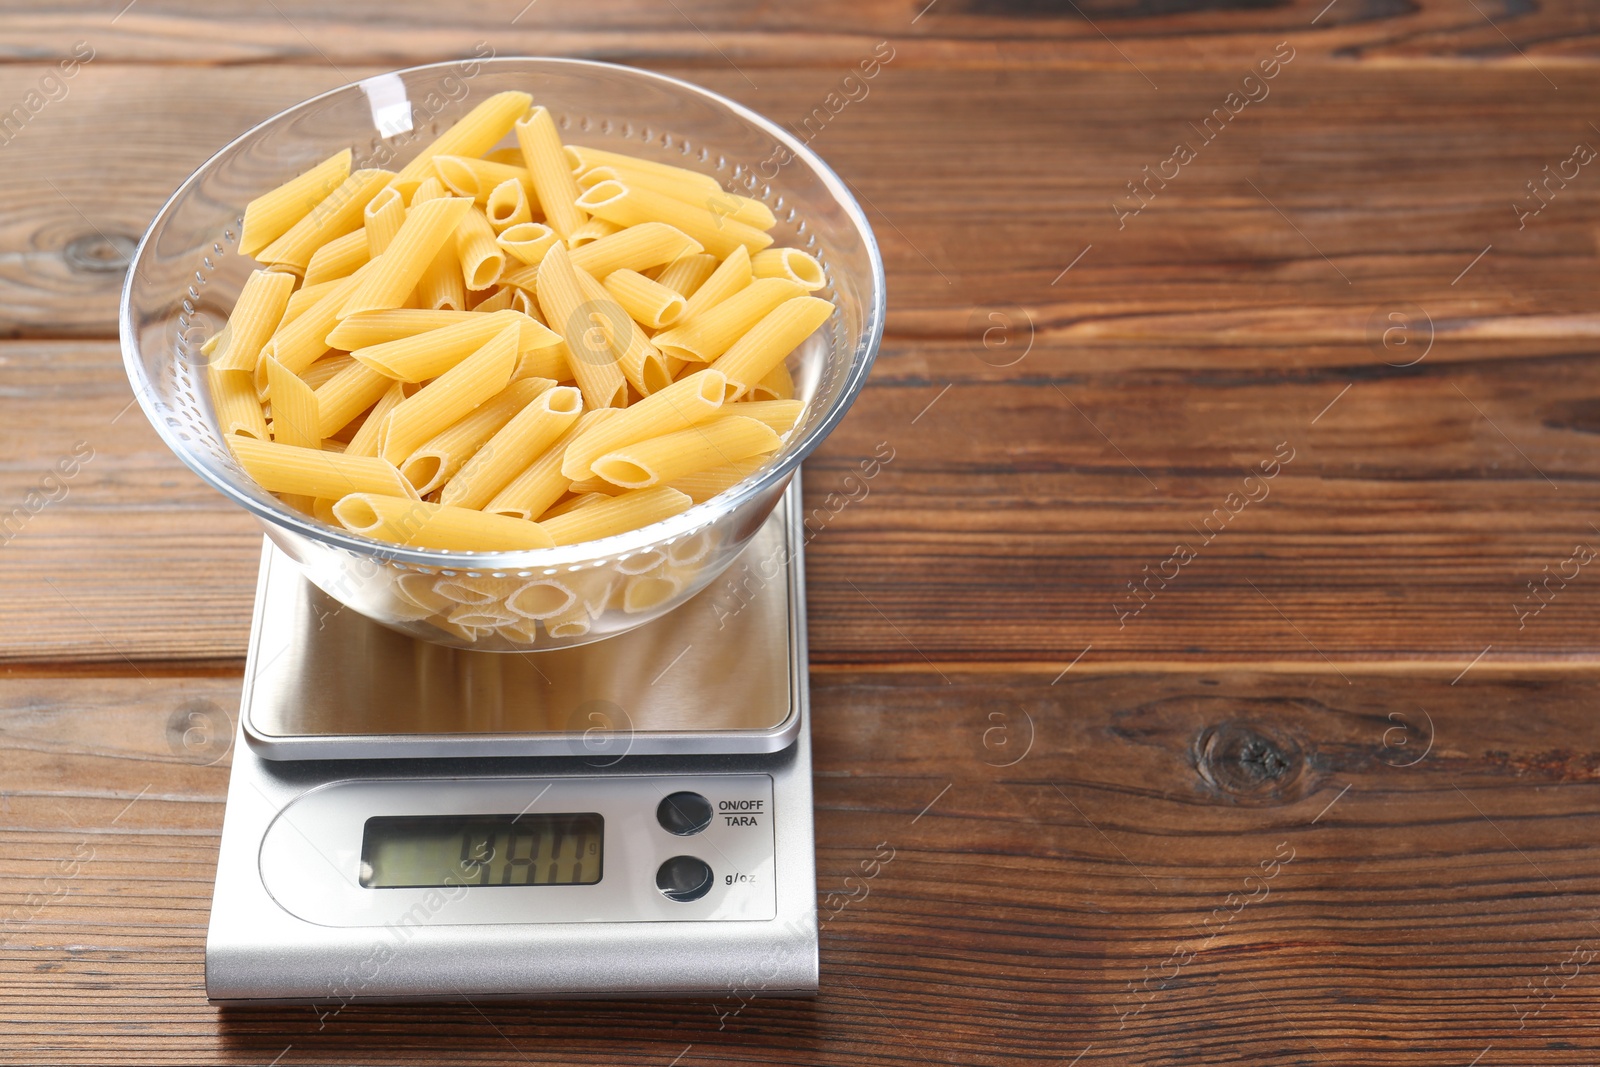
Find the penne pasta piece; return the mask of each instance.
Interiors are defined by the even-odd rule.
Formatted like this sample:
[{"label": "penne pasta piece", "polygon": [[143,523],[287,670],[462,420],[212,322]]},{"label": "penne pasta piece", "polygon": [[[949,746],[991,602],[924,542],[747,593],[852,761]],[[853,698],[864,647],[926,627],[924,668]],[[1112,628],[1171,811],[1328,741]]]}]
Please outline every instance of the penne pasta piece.
[{"label": "penne pasta piece", "polygon": [[544,578],[528,582],[506,597],[504,602],[507,609],[526,619],[540,620],[554,617],[570,610],[578,604],[578,598],[575,592],[564,583],[552,578]]},{"label": "penne pasta piece", "polygon": [[224,435],[239,435],[265,441],[269,439],[269,433],[251,371],[225,369],[213,364],[208,373],[213,408],[216,413],[218,427]]},{"label": "penne pasta piece", "polygon": [[729,389],[728,399],[736,399],[746,393],[832,316],[835,309],[829,301],[808,296],[786,301],[770,312],[753,328],[717,359],[712,368],[726,375]]},{"label": "penne pasta piece", "polygon": [[813,256],[794,248],[768,248],[751,256],[751,268],[755,278],[783,278],[797,283],[808,291],[813,291],[823,288],[826,283],[826,277],[820,262]]},{"label": "penne pasta piece", "polygon": [[604,278],[614,271],[625,268],[637,271],[672,262],[682,257],[701,253],[703,249],[700,243],[674,227],[658,222],[645,222],[618,231],[574,250],[569,254],[574,266],[598,278]]},{"label": "penne pasta piece", "polygon": [[311,387],[277,360],[269,357],[263,360],[269,389],[273,397],[272,439],[276,442],[312,448],[320,448],[322,440],[320,433],[320,418],[315,395]]},{"label": "penne pasta piece", "polygon": [[455,232],[455,244],[466,286],[469,290],[479,291],[489,289],[503,272],[507,256],[497,243],[495,231],[482,213],[470,208],[461,218]]},{"label": "penne pasta piece", "polygon": [[[226,322],[222,329],[202,343],[199,350],[202,356],[211,359],[220,350],[225,352],[231,336],[231,326]],[[269,270],[263,273],[274,274],[279,272]],[[292,285],[293,275],[289,274]]]},{"label": "penne pasta piece", "polygon": [[761,421],[739,415],[725,415],[688,429],[641,441],[607,453],[591,463],[595,475],[625,489],[641,489],[669,483],[688,475],[776,451],[781,445],[778,435]]},{"label": "penne pasta piece", "polygon": [[467,294],[462,270],[453,239],[449,240],[440,248],[419,279],[415,293],[420,308],[424,310],[447,311],[462,313],[467,312]]},{"label": "penne pasta piece", "polygon": [[482,509],[487,512],[532,519],[542,515],[567,492],[572,480],[562,475],[561,466],[564,450],[578,435],[619,413],[620,409],[603,408],[584,412],[576,421],[546,452],[527,467],[493,497]]},{"label": "penne pasta piece", "polygon": [[352,360],[348,353],[338,352],[329,352],[306,369],[300,376],[314,391],[350,364]]},{"label": "penne pasta piece", "polygon": [[303,273],[315,251],[328,242],[352,232],[362,225],[364,208],[394,177],[390,171],[371,169],[355,171],[291,228],[255,255],[262,262],[293,269],[296,273]]},{"label": "penne pasta piece", "polygon": [[485,216],[497,235],[512,226],[530,223],[532,217],[528,195],[523,183],[514,179],[507,179],[493,188],[484,204]]},{"label": "penne pasta piece", "polygon": [[349,295],[339,313],[340,318],[364,311],[398,308],[407,300],[433,258],[452,236],[472,206],[472,202],[464,198],[443,198],[428,201],[411,209],[401,227],[383,254],[369,264],[371,269]]},{"label": "penne pasta piece", "polygon": [[592,168],[576,177],[579,188],[585,190],[603,181],[614,180],[648,189],[692,205],[703,207],[714,215],[765,230],[776,226],[776,218],[768,207],[760,201],[724,191],[720,186],[709,188],[701,182],[690,181],[674,176],[665,176],[619,164],[611,164]]},{"label": "penne pasta piece", "polygon": [[718,267],[717,257],[702,253],[683,256],[664,266],[654,280],[689,299]]},{"label": "penne pasta piece", "polygon": [[[554,231],[544,224],[524,221],[502,228],[497,238],[498,245],[523,265],[537,266],[549,248],[559,240]],[[533,287],[533,278],[530,278],[525,288]],[[501,281],[508,281],[511,276],[504,276]]]},{"label": "penne pasta piece", "polygon": [[471,198],[480,205],[485,204],[496,187],[507,181],[532,189],[531,175],[526,167],[493,162],[482,159],[457,156],[438,156],[433,161],[434,170],[446,186],[456,195]]},{"label": "penne pasta piece", "polygon": [[616,356],[617,364],[626,379],[642,397],[670,385],[672,380],[662,355],[624,309],[602,285],[582,270],[575,270],[574,275],[591,315]]},{"label": "penne pasta piece", "polygon": [[690,321],[749,286],[753,280],[750,254],[742,247],[727,257],[705,281],[688,297],[686,310],[679,322]]},{"label": "penne pasta piece", "polygon": [[[534,291],[521,286],[503,285],[511,292],[512,308],[542,323],[541,314],[535,299]],[[565,366],[564,356],[561,364]]]},{"label": "penne pasta piece", "polygon": [[592,626],[588,614],[582,607],[574,607],[565,612],[544,620],[546,630],[550,637],[562,639],[586,636]]},{"label": "penne pasta piece", "polygon": [[500,280],[501,285],[512,286],[533,295],[537,290],[537,283],[538,265],[531,265],[508,271]]},{"label": "penne pasta piece", "polygon": [[330,438],[343,429],[361,413],[379,401],[392,385],[392,379],[358,361],[351,362],[314,390],[319,416],[319,434],[322,439]]},{"label": "penne pasta piece", "polygon": [[383,394],[367,415],[354,435],[349,439],[344,455],[374,457],[378,456],[383,424],[390,411],[405,398],[401,383],[391,382]]},{"label": "penne pasta piece", "polygon": [[676,515],[693,505],[687,494],[662,486],[627,492],[542,522],[541,527],[557,545],[576,544],[634,530]]},{"label": "penne pasta piece", "polygon": [[528,378],[513,381],[501,392],[421,445],[398,466],[401,472],[420,494],[426,495],[441,487],[458,472],[495,433],[555,383],[547,379]]},{"label": "penne pasta piece", "polygon": [[583,407],[581,393],[576,388],[563,386],[546,390],[502,427],[444,486],[439,499],[441,503],[480,510],[521,472],[548,449],[578,419]]},{"label": "penne pasta piece", "polygon": [[475,312],[457,313],[458,319],[445,326],[416,333],[352,351],[353,357],[391,378],[407,382],[419,382],[439,376],[461,362],[506,328],[514,328],[515,354],[556,346],[561,339],[550,330],[524,315],[508,309],[486,314]]},{"label": "penne pasta piece", "polygon": [[531,177],[537,200],[547,222],[555,232],[565,240],[589,217],[575,204],[580,194],[572,175],[552,117],[546,107],[533,107],[514,125],[515,135]]},{"label": "penne pasta piece", "polygon": [[409,205],[413,207],[431,200],[450,197],[451,192],[435,174],[429,176],[419,184],[409,198]]},{"label": "penne pasta piece", "polygon": [[481,157],[491,162],[504,163],[521,167],[524,161],[519,147],[513,145],[494,149],[486,153]]},{"label": "penne pasta piece", "polygon": [[600,492],[588,492],[572,496],[555,504],[541,517],[539,521],[570,514],[574,512],[613,498],[611,494]]},{"label": "penne pasta piece", "polygon": [[480,348],[396,406],[388,417],[381,455],[396,465],[411,455],[418,446],[505,388],[516,362],[518,327],[511,323]]},{"label": "penne pasta piece", "polygon": [[623,227],[601,219],[589,219],[573,231],[566,240],[569,249],[575,250],[594,242],[621,231]]},{"label": "penne pasta piece", "polygon": [[785,363],[780,361],[770,372],[751,388],[745,399],[756,401],[786,400],[794,398],[794,387],[792,378]]},{"label": "penne pasta piece", "polygon": [[478,302],[472,305],[472,311],[479,314],[511,309],[513,287],[508,287],[479,291],[478,295],[483,296]]},{"label": "penne pasta piece", "polygon": [[403,499],[417,499],[414,491],[393,466],[378,458],[328,452],[319,449],[234,437],[229,443],[241,465],[252,478],[268,491],[338,499],[350,493],[371,493]]},{"label": "penne pasta piece", "polygon": [[304,285],[311,285],[348,276],[369,260],[368,239],[363,229],[358,228],[343,236],[324,244],[313,253],[306,267]]},{"label": "penne pasta piece", "polygon": [[253,256],[285,233],[308,214],[350,175],[352,151],[346,148],[298,176],[249,202],[245,208],[238,249],[242,254]]},{"label": "penne pasta piece", "polygon": [[741,246],[753,253],[768,247],[774,239],[766,232],[715,214],[704,207],[688,204],[649,189],[609,179],[585,191],[575,202],[578,209],[625,227],[652,221],[664,222],[680,230],[702,244],[706,251],[725,257]]},{"label": "penne pasta piece", "polygon": [[219,341],[215,350],[222,354],[213,356],[212,366],[218,370],[254,372],[261,350],[282,321],[294,286],[294,275],[277,272],[253,271],[244,286],[225,327],[226,345]]},{"label": "penne pasta piece", "polygon": [[573,174],[580,174],[598,167],[609,166],[621,167],[686,183],[698,185],[711,192],[721,191],[721,183],[711,175],[689,169],[661,163],[621,153],[584,146],[569,145],[564,148]]},{"label": "penne pasta piece", "polygon": [[684,297],[676,291],[660,284],[631,269],[624,268],[612,272],[604,280],[604,287],[628,313],[634,321],[647,328],[654,330],[671,325],[680,318],[686,305]]},{"label": "penne pasta piece", "polygon": [[[280,330],[302,314],[329,292],[336,285],[349,279],[338,279],[311,286],[302,286],[294,291],[288,298],[282,319],[279,324]],[[287,275],[293,279],[295,275]]]},{"label": "penne pasta piece", "polygon": [[382,255],[405,220],[406,209],[404,202],[398,191],[391,186],[383,190],[368,203],[363,212],[364,225],[363,229],[368,245],[369,258]]},{"label": "penne pasta piece", "polygon": [[362,313],[345,318],[327,335],[326,341],[333,348],[345,351],[351,351],[473,320],[473,312],[454,310],[407,309],[387,310]]},{"label": "penne pasta piece", "polygon": [[804,402],[793,399],[777,399],[771,400],[739,402],[724,409],[727,414],[754,419],[761,422],[780,435],[786,433],[794,427],[805,407]]},{"label": "penne pasta piece", "polygon": [[334,514],[346,529],[377,539],[416,548],[470,552],[496,552],[553,547],[553,540],[539,525],[528,521],[420,501],[366,493],[352,493],[340,499],[334,507]]},{"label": "penne pasta piece", "polygon": [[671,487],[685,493],[697,504],[701,503],[723,493],[748,477],[765,464],[770,456],[756,455],[732,463],[710,468],[677,478],[670,483]]},{"label": "penne pasta piece", "polygon": [[784,302],[804,295],[805,290],[796,283],[775,277],[756,280],[736,294],[693,318],[681,320],[677,325],[655,336],[654,343],[664,354],[695,362],[710,363],[729,349],[736,341],[747,333],[767,314]]},{"label": "penne pasta piece", "polygon": [[433,172],[432,159],[441,155],[480,157],[496,144],[528,109],[533,100],[528,93],[509,91],[496,94],[483,101],[422,150],[396,175],[395,184],[404,195],[411,193]]},{"label": "penne pasta piece", "polygon": [[583,394],[585,405],[589,409],[624,406],[627,399],[627,383],[605,331],[605,323],[595,321],[601,317],[584,294],[565,248],[556,243],[547,253],[538,270],[537,297],[546,321],[566,341],[568,365]]},{"label": "penne pasta piece", "polygon": [[326,338],[337,321],[339,309],[363,277],[364,273],[371,270],[376,260],[361,267],[351,277],[331,283],[330,288],[313,304],[297,317],[279,329],[263,348],[256,370],[258,389],[266,385],[263,361],[270,356],[278,361],[292,373],[298,374],[306,369],[328,349]]},{"label": "penne pasta piece", "polygon": [[566,446],[560,471],[571,481],[578,481],[593,476],[592,462],[608,452],[647,439],[690,428],[720,414],[727,391],[726,381],[718,371],[706,370],[677,382],[620,411],[616,416],[589,429]]}]

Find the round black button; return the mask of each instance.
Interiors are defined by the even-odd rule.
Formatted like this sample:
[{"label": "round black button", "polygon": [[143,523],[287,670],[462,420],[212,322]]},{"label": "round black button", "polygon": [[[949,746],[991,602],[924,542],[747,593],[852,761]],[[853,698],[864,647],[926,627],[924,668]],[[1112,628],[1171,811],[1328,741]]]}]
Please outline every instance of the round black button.
[{"label": "round black button", "polygon": [[690,902],[703,897],[709,890],[713,881],[713,873],[709,865],[697,857],[681,855],[667,860],[658,869],[656,883],[659,890],[670,899],[680,902]]},{"label": "round black button", "polygon": [[668,795],[658,804],[657,815],[658,821],[663,828],[674,835],[687,836],[700,833],[709,826],[713,815],[712,805],[705,797],[695,792],[683,791]]}]

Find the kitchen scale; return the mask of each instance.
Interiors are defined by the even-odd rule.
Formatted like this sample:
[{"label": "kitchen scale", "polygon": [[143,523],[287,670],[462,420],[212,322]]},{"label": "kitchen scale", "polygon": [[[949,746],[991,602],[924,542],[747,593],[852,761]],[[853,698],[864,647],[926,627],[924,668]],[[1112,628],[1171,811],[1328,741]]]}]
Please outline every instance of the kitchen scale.
[{"label": "kitchen scale", "polygon": [[217,1002],[309,1002],[340,1007],[351,1002],[574,997],[811,995],[818,989],[818,957],[799,474],[739,559],[709,589],[657,621],[584,647],[520,654],[461,651],[407,637],[345,609],[311,585],[269,541],[263,553],[206,950],[206,993]]}]

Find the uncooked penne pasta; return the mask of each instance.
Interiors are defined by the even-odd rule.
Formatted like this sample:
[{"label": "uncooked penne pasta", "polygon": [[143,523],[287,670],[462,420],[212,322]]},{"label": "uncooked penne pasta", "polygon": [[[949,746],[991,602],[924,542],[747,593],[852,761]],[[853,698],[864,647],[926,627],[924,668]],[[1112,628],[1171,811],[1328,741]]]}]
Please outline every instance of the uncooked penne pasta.
[{"label": "uncooked penne pasta", "polygon": [[339,313],[341,318],[364,311],[398,308],[406,301],[436,254],[453,235],[473,204],[466,198],[441,198],[413,207],[408,213],[405,221],[383,254],[370,262],[371,269],[349,295]]},{"label": "uncooked penne pasta", "polygon": [[627,268],[637,271],[672,262],[682,257],[701,253],[703,249],[700,243],[674,227],[658,222],[647,222],[628,227],[571,251],[570,255],[574,266],[602,279],[615,270]]},{"label": "uncooked penne pasta", "polygon": [[251,371],[230,370],[213,364],[208,373],[211,398],[221,432],[225,435],[235,434],[260,440],[269,440],[269,433]]},{"label": "uncooked penne pasta", "polygon": [[497,235],[512,226],[531,222],[532,214],[526,189],[521,181],[509,179],[502,182],[491,191],[484,205],[484,215]]},{"label": "uncooked penne pasta", "polygon": [[524,92],[508,91],[496,94],[483,101],[422,150],[398,174],[394,182],[404,194],[414,191],[433,171],[432,160],[441,155],[480,157],[498,142],[533,102],[531,96]]},{"label": "uncooked penne pasta", "polygon": [[338,352],[331,352],[316,361],[299,376],[314,390],[318,388],[352,363],[353,359],[348,353]]},{"label": "uncooked penne pasta", "polygon": [[334,349],[351,351],[473,320],[473,313],[467,311],[447,310],[413,309],[407,308],[360,313],[343,319],[326,337],[327,343]]},{"label": "uncooked penne pasta", "polygon": [[548,519],[563,516],[612,498],[612,494],[594,491],[572,496],[552,506],[538,521],[542,522]]},{"label": "uncooked penne pasta", "polygon": [[720,188],[709,189],[701,183],[685,180],[675,176],[665,176],[619,164],[611,164],[590,169],[576,178],[579,189],[587,189],[603,181],[614,180],[636,185],[711,211],[714,215],[765,230],[776,225],[776,218],[768,207],[759,201],[726,192]]},{"label": "uncooked penne pasta", "polygon": [[472,294],[481,298],[476,303],[472,303],[471,310],[476,313],[490,313],[502,310],[511,310],[513,287],[492,287]]},{"label": "uncooked penne pasta", "polygon": [[624,493],[540,523],[543,530],[558,545],[573,544],[615,535],[655,523],[687,510],[693,503],[687,495],[670,488],[662,486]]},{"label": "uncooked penne pasta", "polygon": [[241,465],[262,487],[272,491],[335,499],[351,493],[373,493],[405,499],[416,499],[416,493],[391,464],[374,457],[354,456],[280,443],[232,437],[229,443]]},{"label": "uncooked penne pasta", "polygon": [[566,145],[565,152],[572,171],[576,175],[603,166],[618,166],[630,169],[701,186],[709,191],[721,191],[721,185],[715,177],[690,169],[662,163],[608,150],[576,145]]},{"label": "uncooked penne pasta", "polygon": [[604,408],[584,412],[571,427],[538,458],[495,495],[482,509],[487,512],[531,519],[539,517],[567,492],[571,480],[561,473],[561,462],[566,448],[578,435],[620,412],[617,408]]},{"label": "uncooked penne pasta", "polygon": [[751,267],[755,278],[782,278],[795,282],[809,291],[821,289],[826,283],[826,276],[819,261],[813,256],[794,248],[768,248],[751,256]]},{"label": "uncooked penne pasta", "polygon": [[306,267],[304,284],[311,285],[348,276],[370,259],[367,236],[362,228],[357,228],[344,236],[328,242],[316,250]]},{"label": "uncooked penne pasta", "polygon": [[392,172],[375,169],[354,172],[290,229],[256,254],[260,261],[303,273],[315,251],[327,242],[346,235],[362,225],[364,208],[393,178]]},{"label": "uncooked penne pasta", "polygon": [[784,302],[804,295],[805,289],[796,283],[775,277],[756,280],[736,294],[694,317],[680,320],[677,325],[656,335],[653,341],[662,352],[681,359],[705,363],[712,362],[755,326],[764,316]]},{"label": "uncooked penne pasta", "polygon": [[572,231],[565,242],[572,251],[621,231],[623,227],[605,220],[591,218]]},{"label": "uncooked penne pasta", "polygon": [[383,190],[368,203],[363,213],[364,224],[363,230],[368,246],[369,258],[375,257],[385,251],[404,221],[406,213],[405,204],[397,189],[390,187]]},{"label": "uncooked penne pasta", "polygon": [[486,401],[467,415],[435,435],[416,449],[399,466],[401,472],[420,494],[426,495],[441,487],[460,470],[495,433],[555,383],[547,379],[527,378],[513,381],[499,394]]},{"label": "uncooked penne pasta", "polygon": [[413,207],[434,199],[445,198],[451,196],[451,192],[439,178],[436,174],[432,174],[422,181],[411,195],[408,204]]},{"label": "uncooked penne pasta", "polygon": [[465,359],[506,328],[514,328],[515,353],[557,345],[560,338],[541,324],[519,313],[508,309],[488,314],[468,312],[446,326],[353,350],[352,357],[395,379],[408,382],[419,382],[439,376]]},{"label": "uncooked penne pasta", "polygon": [[547,109],[541,106],[534,108],[515,123],[515,134],[531,176],[539,205],[549,225],[564,239],[586,220],[587,214],[576,205],[579,191],[571,173],[552,117]]},{"label": "uncooked penne pasta", "polygon": [[[522,264],[537,267],[550,247],[560,239],[546,224],[525,221],[502,228],[496,240],[500,247]],[[507,281],[510,277],[504,274],[500,280]],[[534,284],[530,278],[529,285]]]},{"label": "uncooked penne pasta", "polygon": [[490,288],[503,272],[507,256],[497,243],[496,234],[486,218],[479,211],[468,209],[461,218],[455,232],[455,245],[466,286],[469,290],[480,291]]},{"label": "uncooked penne pasta", "polygon": [[410,547],[467,552],[512,551],[553,547],[553,538],[537,524],[529,521],[425,502],[367,493],[353,493],[339,500],[334,507],[334,514],[345,528],[375,538]]},{"label": "uncooked penne pasta", "polygon": [[534,460],[546,451],[578,419],[583,407],[581,394],[576,388],[563,386],[546,390],[509,421],[444,485],[439,498],[442,503],[480,510]]},{"label": "uncooked penne pasta", "polygon": [[281,322],[294,286],[294,275],[279,272],[253,271],[247,280],[228,320],[226,346],[217,344],[223,354],[214,357],[212,365],[218,370],[254,372],[262,348]]},{"label": "uncooked penne pasta", "polygon": [[243,254],[253,256],[285,233],[308,214],[349,176],[352,162],[352,150],[346,148],[314,167],[274,189],[252,200],[245,208],[238,249]]},{"label": "uncooked penne pasta", "polygon": [[637,323],[650,329],[660,329],[676,322],[681,316],[687,302],[681,294],[633,270],[624,268],[611,272],[604,280],[604,287]]},{"label": "uncooked penne pasta", "polygon": [[309,286],[302,285],[289,296],[279,327],[280,331],[314,305],[334,287],[349,279],[338,279]]},{"label": "uncooked penne pasta", "polygon": [[679,293],[687,299],[711,276],[718,266],[718,259],[710,254],[703,253],[682,256],[663,267],[654,279],[658,283]]},{"label": "uncooked penne pasta", "polygon": [[315,393],[319,413],[320,437],[324,439],[332,437],[343,429],[361,413],[376,403],[389,388],[392,379],[360,362],[352,360],[348,365],[316,388]]},{"label": "uncooked penne pasta", "polygon": [[546,321],[566,342],[569,366],[582,392],[586,408],[616,407],[627,403],[627,383],[602,324],[595,321],[599,316],[584,295],[565,249],[557,243],[549,250],[539,268],[537,297]]},{"label": "uncooked penne pasta", "polygon": [[805,406],[802,401],[791,399],[776,399],[771,400],[740,402],[723,409],[728,414],[751,418],[761,422],[780,435],[789,431],[797,422]]},{"label": "uncooked penne pasta", "polygon": [[680,321],[690,321],[746,288],[753,280],[750,254],[742,246],[728,256],[704,282],[688,297],[686,309]]},{"label": "uncooked penne pasta", "polygon": [[427,310],[467,311],[467,294],[462,270],[453,239],[449,240],[439,249],[419,279],[415,295],[420,308]]},{"label": "uncooked penne pasta", "polygon": [[348,456],[365,456],[374,457],[378,455],[384,423],[390,411],[405,398],[401,383],[392,382],[362,422],[356,433],[350,438],[344,454]]},{"label": "uncooked penne pasta", "polygon": [[770,427],[755,419],[729,414],[708,421],[689,429],[641,441],[607,453],[594,460],[591,465],[595,475],[625,489],[640,489],[669,483],[690,474],[776,451],[781,445],[779,437]]},{"label": "uncooked penne pasta", "polygon": [[787,400],[794,398],[794,383],[785,362],[778,362],[768,374],[752,387],[744,399],[754,401]]},{"label": "uncooked penne pasta", "polygon": [[692,427],[716,416],[722,408],[728,385],[720,372],[709,369],[676,382],[624,409],[616,416],[589,429],[566,447],[560,471],[572,482],[593,476],[592,462],[610,451],[639,441]]},{"label": "uncooked penne pasta", "polygon": [[441,156],[434,159],[434,169],[442,181],[456,195],[471,198],[480,205],[485,204],[496,187],[508,180],[531,189],[531,177],[526,167],[503,164],[480,159],[455,156]]},{"label": "uncooked penne pasta", "polygon": [[736,399],[748,391],[829,319],[835,309],[830,302],[811,296],[786,301],[770,312],[753,328],[717,359],[712,368],[727,375],[729,399]]},{"label": "uncooked penne pasta", "polygon": [[743,480],[762,466],[768,459],[768,455],[756,455],[746,459],[681,476],[670,483],[671,487],[689,496],[697,505],[726,491]]},{"label": "uncooked penne pasta", "polygon": [[264,359],[268,388],[272,395],[272,421],[270,427],[273,441],[315,449],[321,447],[320,420],[315,394],[310,386],[275,359],[269,357]]},{"label": "uncooked penne pasta", "polygon": [[477,350],[396,406],[388,417],[382,451],[383,457],[397,464],[412,454],[418,446],[505,388],[516,363],[518,328],[512,323]]},{"label": "uncooked penne pasta", "polygon": [[583,211],[625,227],[652,221],[662,221],[682,231],[702,244],[707,251],[724,257],[740,246],[753,253],[772,245],[773,238],[762,230],[715,214],[705,207],[688,204],[652,190],[610,179],[597,184],[578,197],[575,205]]},{"label": "uncooked penne pasta", "polygon": [[649,395],[671,384],[672,379],[661,353],[635,323],[628,313],[603,286],[584,271],[574,270],[574,276],[591,314],[616,355],[617,365],[629,383],[642,395]]},{"label": "uncooked penne pasta", "polygon": [[[364,275],[374,267],[376,261],[371,261],[348,278],[336,281],[311,307],[279,329],[262,349],[262,359],[273,357],[292,373],[301,373],[329,349],[325,339],[337,321],[340,309]],[[262,364],[257,362],[257,388],[266,385]]]}]

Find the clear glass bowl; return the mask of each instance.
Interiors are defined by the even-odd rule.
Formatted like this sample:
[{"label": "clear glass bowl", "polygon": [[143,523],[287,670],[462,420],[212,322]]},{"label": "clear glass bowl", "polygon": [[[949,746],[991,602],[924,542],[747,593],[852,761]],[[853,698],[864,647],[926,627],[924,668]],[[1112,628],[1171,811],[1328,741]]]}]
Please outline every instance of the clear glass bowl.
[{"label": "clear glass bowl", "polygon": [[[674,78],[610,64],[563,59],[497,58],[421,66],[332,91],[281,112],[222,149],[182,185],[155,218],[128,271],[119,316],[125,365],[144,412],[169,446],[194,472],[259,518],[269,536],[321,590],[365,616],[419,638],[456,647],[516,652],[574,646],[617,634],[659,617],[696,594],[731,563],[770,513],[800,462],[842,418],[863,383],[879,346],[886,308],[882,260],[866,217],[841,180],[807,147],[777,125],[726,98]],[[397,170],[437,134],[493,92],[525,90],[553,113],[565,141],[621,151],[712,173],[733,191],[765,201],[778,217],[775,245],[804,248],[822,262],[829,284],[815,294],[833,300],[838,311],[787,361],[806,412],[779,455],[734,488],[667,520],[610,538],[550,549],[495,553],[459,553],[396,547],[324,524],[283,504],[245,475],[218,434],[200,345],[222,327],[254,262],[236,251],[244,204],[344,147],[353,148],[356,165]],[[394,130],[384,91],[404,86],[414,129],[385,139],[377,123]]]}]

